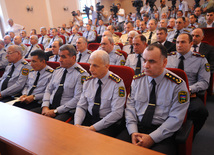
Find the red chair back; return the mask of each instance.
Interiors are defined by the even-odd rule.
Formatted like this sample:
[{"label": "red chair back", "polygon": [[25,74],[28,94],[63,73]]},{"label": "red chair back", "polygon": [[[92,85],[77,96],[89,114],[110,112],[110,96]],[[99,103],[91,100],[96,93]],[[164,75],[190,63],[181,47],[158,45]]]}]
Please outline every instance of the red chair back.
[{"label": "red chair back", "polygon": [[0,76],[1,78],[4,73],[5,69],[0,69]]},{"label": "red chair back", "polygon": [[116,45],[119,45],[121,49],[122,51],[123,49],[123,44],[121,43],[116,43]]},{"label": "red chair back", "polygon": [[101,44],[99,43],[89,43],[88,46],[88,50],[92,50],[93,51],[98,49]]},{"label": "red chair back", "polygon": [[81,36],[82,36],[84,35],[80,32],[76,32]]},{"label": "red chair back", "polygon": [[44,51],[44,46],[42,44],[38,44],[43,51]]},{"label": "red chair back", "polygon": [[25,44],[27,47],[32,45],[29,44]]},{"label": "red chair back", "polygon": [[61,37],[63,41],[63,44],[66,44],[66,41],[65,36],[61,35],[58,36]]},{"label": "red chair back", "polygon": [[214,38],[214,28],[202,28],[203,32],[204,32],[204,36],[203,41],[207,41],[209,44],[210,45],[214,46],[214,40],[213,42]]},{"label": "red chair back", "polygon": [[47,61],[47,65],[53,68],[54,69],[55,69],[60,66],[60,63],[58,62]]},{"label": "red chair back", "polygon": [[122,33],[120,32],[113,32],[120,37],[122,36]]},{"label": "red chair back", "polygon": [[127,59],[128,55],[125,51],[119,50],[117,51],[121,53],[122,53],[125,58],[125,61]]}]

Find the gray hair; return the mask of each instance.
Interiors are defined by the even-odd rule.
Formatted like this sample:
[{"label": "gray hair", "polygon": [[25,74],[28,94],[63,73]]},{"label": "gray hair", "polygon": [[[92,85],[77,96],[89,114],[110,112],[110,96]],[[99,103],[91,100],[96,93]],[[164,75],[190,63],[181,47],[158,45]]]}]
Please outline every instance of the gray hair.
[{"label": "gray hair", "polygon": [[87,39],[85,37],[81,36],[77,38],[79,39],[83,39],[84,42],[88,44]]},{"label": "gray hair", "polygon": [[114,45],[114,41],[112,37],[105,36],[109,41],[111,45],[113,43]]},{"label": "gray hair", "polygon": [[102,50],[98,50],[94,51],[90,56],[90,60],[91,59],[95,58],[93,57],[97,58],[101,58],[103,62],[104,65],[106,65],[110,63],[110,60],[109,55],[106,51]]},{"label": "gray hair", "polygon": [[73,45],[69,44],[65,44],[63,45],[58,49],[61,51],[67,50],[68,51],[70,56],[73,57],[71,56],[76,56],[76,50]]},{"label": "gray hair", "polygon": [[23,54],[22,47],[18,45],[10,45],[12,46],[8,46],[11,47],[16,51],[20,52],[23,57]]},{"label": "gray hair", "polygon": [[134,35],[134,37],[139,34],[137,31],[132,30],[132,31],[129,32],[128,35]]},{"label": "gray hair", "polygon": [[32,37],[36,40],[37,40],[38,43],[38,36],[36,35],[31,35],[31,37]]},{"label": "gray hair", "polygon": [[102,35],[105,33],[106,33],[108,34],[104,36],[107,36],[112,37],[112,33],[109,31],[104,31]]},{"label": "gray hair", "polygon": [[41,27],[40,30],[40,32],[43,28],[46,32],[47,31],[46,27]]}]

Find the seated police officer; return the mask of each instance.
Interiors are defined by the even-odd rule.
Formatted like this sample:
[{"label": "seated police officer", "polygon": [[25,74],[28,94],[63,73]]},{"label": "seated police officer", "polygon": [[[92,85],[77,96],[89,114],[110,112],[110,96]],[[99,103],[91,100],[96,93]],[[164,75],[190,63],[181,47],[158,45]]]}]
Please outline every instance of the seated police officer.
[{"label": "seated police officer", "polygon": [[81,93],[82,93],[82,85],[84,81],[85,77],[89,75],[81,66],[76,63],[76,52],[75,48],[71,45],[69,44],[65,44],[60,47],[59,58],[60,66],[59,68],[55,70],[49,83],[45,91],[45,93],[43,97],[43,102],[41,108],[36,108],[31,110],[46,116],[54,118],[60,120],[65,121],[72,115],[70,111],[75,109],[78,101],[79,101]]},{"label": "seated police officer", "polygon": [[[19,101],[14,104],[14,106],[17,106],[29,110],[41,106],[41,101],[43,97],[46,87],[50,81],[51,78],[54,70],[50,67],[46,65],[45,57],[45,53],[41,50],[36,50],[31,53],[31,65],[33,69],[31,69],[29,75],[28,74],[28,79],[22,92],[22,96],[20,96]],[[40,105],[39,103],[40,101]]]},{"label": "seated police officer", "polygon": [[167,61],[167,52],[165,47],[156,43],[152,44],[145,49],[143,53],[144,65],[143,63],[144,72],[140,74],[135,76],[131,86],[132,90],[127,102],[125,111],[126,123],[127,130],[124,130],[117,138],[131,142],[136,145],[148,148],[167,154],[176,154],[176,148],[174,140],[173,135],[181,126],[183,122],[187,109],[189,105],[189,99],[188,90],[185,82],[179,77],[165,68]]},{"label": "seated police officer", "polygon": [[11,45],[7,50],[7,54],[6,56],[8,60],[9,63],[5,70],[4,74],[3,75],[0,80],[0,99],[3,101],[8,101],[8,99],[11,100],[11,96],[16,95],[19,93],[20,93],[24,86],[28,77],[29,71],[31,68],[27,61],[23,59],[22,50],[20,46],[16,45]]},{"label": "seated police officer", "polygon": [[122,79],[115,74],[109,71],[109,54],[102,50],[97,50],[92,53],[89,60],[90,66],[90,71],[92,76],[87,77],[84,83],[83,87],[83,91],[80,99],[77,105],[77,107],[74,120],[75,124],[79,127],[85,128],[89,130],[96,131],[103,134],[111,136],[116,136],[120,130],[122,123],[121,119],[123,115],[125,100],[126,102],[126,96],[125,87]]},{"label": "seated police officer", "polygon": [[194,126],[194,135],[202,128],[208,116],[208,112],[202,101],[198,96],[200,91],[204,91],[208,88],[209,84],[210,76],[210,66],[208,63],[206,58],[202,55],[198,53],[193,52],[190,50],[193,43],[192,40],[192,36],[189,34],[180,34],[177,39],[176,44],[176,48],[177,52],[171,52],[169,56],[168,55],[168,60],[167,67],[172,68],[177,68],[181,69],[185,71],[187,75],[189,84],[189,89],[191,94],[190,97],[190,105],[188,109],[188,119],[192,119]]}]

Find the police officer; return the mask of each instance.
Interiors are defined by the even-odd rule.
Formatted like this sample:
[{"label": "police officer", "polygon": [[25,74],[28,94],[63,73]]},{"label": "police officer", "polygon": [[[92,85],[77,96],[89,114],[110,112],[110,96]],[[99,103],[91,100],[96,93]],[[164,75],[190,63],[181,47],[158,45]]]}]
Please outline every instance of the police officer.
[{"label": "police officer", "polygon": [[124,84],[121,78],[116,75],[109,70],[109,56],[106,52],[101,50],[97,50],[92,53],[89,61],[90,63],[90,71],[92,76],[87,77],[83,87],[83,91],[80,99],[77,105],[77,108],[75,114],[75,119],[74,121],[77,126],[85,128],[89,130],[98,132],[107,135],[112,136],[116,136],[120,130],[120,121],[123,115],[125,100],[126,102],[126,93]]},{"label": "police officer", "polygon": [[4,36],[4,41],[5,49],[6,49],[10,46],[14,44],[11,42],[11,37],[9,35],[5,35],[7,36]]},{"label": "police officer", "polygon": [[58,36],[58,30],[56,28],[52,28],[51,30],[51,34],[53,37],[50,41],[49,46],[48,44],[48,48],[51,48],[52,43],[57,40],[58,40],[63,43],[63,42],[62,38]]},{"label": "police officer", "polygon": [[106,26],[103,24],[103,20],[101,18],[99,21],[99,25],[96,30],[97,30],[97,36],[98,34],[97,38],[97,42],[100,43],[103,32],[107,30]]},{"label": "police officer", "polygon": [[79,32],[84,33],[82,32],[86,31],[86,27],[82,24],[84,24],[82,20],[79,21],[80,26],[79,27]]},{"label": "police officer", "polygon": [[80,37],[79,33],[78,35],[78,29],[75,25],[72,29],[72,33],[69,38],[68,44],[75,45],[76,47],[76,42],[79,36]]},{"label": "police officer", "polygon": [[202,128],[208,116],[208,112],[202,101],[198,96],[199,91],[204,91],[208,88],[209,84],[210,76],[210,66],[204,56],[190,51],[192,44],[192,36],[189,34],[180,34],[177,39],[176,44],[176,48],[177,52],[175,52],[171,53],[169,57],[168,55],[168,60],[167,67],[172,68],[178,68],[182,69],[186,72],[188,79],[189,85],[189,89],[191,94],[190,105],[188,109],[188,119],[189,119],[193,120],[194,128],[194,135]]},{"label": "police officer", "polygon": [[4,46],[4,41],[2,40],[0,40],[0,69],[4,69],[7,65],[8,64],[8,60],[6,58],[6,54],[7,54],[5,49]]},{"label": "police officer", "polygon": [[133,38],[133,46],[135,54],[129,54],[127,58],[125,66],[131,67],[135,72],[135,74],[139,74],[142,73],[143,69],[143,53],[146,47],[146,39],[144,35],[138,35]]},{"label": "police officer", "polygon": [[31,46],[28,46],[27,52],[24,57],[26,60],[26,58],[30,58],[30,53],[35,50],[40,49],[41,51],[41,48],[38,44],[38,37],[36,35],[32,35],[31,37],[30,35],[30,40]]},{"label": "police officer", "polygon": [[27,32],[24,30],[22,30],[20,34],[20,35],[22,38],[22,43],[25,44],[29,44],[30,40],[28,36],[27,37]]},{"label": "police officer", "polygon": [[48,49],[48,46],[50,42],[51,38],[47,35],[47,29],[45,27],[41,27],[40,30],[40,32],[42,36],[39,38],[38,43],[43,45],[45,50],[47,47]]},{"label": "police officer", "polygon": [[114,49],[114,43],[112,38],[107,36],[103,37],[102,36],[101,44],[102,50],[106,51],[109,55],[110,59],[110,65],[120,65],[124,66],[125,64],[125,59],[123,55]]},{"label": "police officer", "polygon": [[59,41],[54,41],[52,44],[52,54],[54,55],[50,56],[48,61],[59,62],[59,49],[63,44]]},{"label": "police officer", "polygon": [[19,99],[20,101],[15,103],[14,106],[17,106],[28,110],[41,106],[41,103],[46,87],[48,84],[52,76],[54,70],[50,67],[46,65],[45,57],[45,53],[41,50],[36,50],[31,53],[31,65],[33,69],[30,70],[27,81],[21,95]]},{"label": "police officer", "polygon": [[28,77],[29,71],[31,68],[27,61],[26,61],[23,59],[22,50],[20,46],[16,45],[11,45],[7,50],[7,54],[6,56],[10,64],[7,66],[3,75],[0,80],[0,99],[5,99],[2,101],[6,101],[9,98],[11,99],[10,96],[20,93],[24,86]]},{"label": "police officer", "polygon": [[176,19],[176,22],[175,29],[172,29],[168,31],[168,33],[167,40],[171,42],[176,43],[176,40],[179,34],[184,33],[188,33],[190,32],[184,29],[185,23],[185,18],[180,17]]},{"label": "police officer", "polygon": [[36,108],[31,110],[46,116],[54,118],[59,120],[66,121],[72,115],[70,111],[75,109],[78,101],[79,101],[82,90],[82,85],[84,81],[85,77],[89,75],[81,66],[76,63],[76,52],[75,48],[71,45],[67,44],[60,46],[59,58],[60,56],[60,66],[59,68],[55,70],[49,83],[45,91],[45,93],[43,97],[43,102],[41,108]]},{"label": "police officer", "polygon": [[81,37],[78,38],[76,42],[76,48],[78,52],[76,60],[78,62],[88,63],[90,55],[91,55],[92,51],[91,51],[87,49],[87,44],[88,46],[86,38],[81,36]]},{"label": "police officer", "polygon": [[14,39],[14,44],[21,46],[23,55],[25,55],[27,53],[27,49],[28,49],[26,45],[22,43],[21,37],[19,36],[15,36]]},{"label": "police officer", "polygon": [[120,43],[122,43],[124,45],[128,44],[128,33],[133,30],[134,30],[134,26],[132,22],[130,21],[126,23],[125,27],[126,33],[121,36],[120,39]]},{"label": "police officer", "polygon": [[127,54],[131,54],[135,52],[134,51],[133,48],[134,50],[133,45],[133,41],[132,41],[134,37],[138,35],[138,32],[137,31],[133,31],[133,30],[129,32],[128,35],[128,41],[129,43],[127,45],[123,46],[123,52],[124,50]]},{"label": "police officer", "polygon": [[96,33],[95,32],[91,30],[91,26],[88,24],[86,26],[86,30],[83,34],[83,36],[87,39],[88,43],[92,43],[96,41]]},{"label": "police officer", "polygon": [[145,33],[142,34],[146,37],[147,41],[147,44],[150,44],[156,42],[157,40],[156,30],[157,26],[157,21],[155,19],[151,19],[150,21],[149,19],[148,27],[148,31]]},{"label": "police officer", "polygon": [[107,28],[107,30],[111,32],[112,33],[112,37],[114,41],[114,43],[119,43],[119,38],[120,40],[119,36],[114,33],[114,29],[113,25],[109,25]]},{"label": "police officer", "polygon": [[125,130],[117,137],[120,139],[125,140],[134,144],[140,146],[152,149],[165,154],[176,154],[176,148],[174,140],[173,135],[181,126],[183,122],[187,109],[189,105],[189,99],[188,90],[185,82],[179,77],[165,68],[167,61],[167,52],[165,48],[160,44],[154,43],[149,46],[144,50],[143,55],[144,62],[143,66],[144,68],[144,72],[140,74],[135,76],[132,85],[132,91],[127,101],[125,113],[127,130]]}]

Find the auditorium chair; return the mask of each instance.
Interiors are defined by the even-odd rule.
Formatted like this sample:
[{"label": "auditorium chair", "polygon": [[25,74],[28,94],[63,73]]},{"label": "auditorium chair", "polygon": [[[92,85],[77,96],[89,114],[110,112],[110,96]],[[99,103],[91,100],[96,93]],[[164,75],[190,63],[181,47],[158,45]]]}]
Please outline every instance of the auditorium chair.
[{"label": "auditorium chair", "polygon": [[80,32],[76,32],[81,36],[83,36],[83,33]]},{"label": "auditorium chair", "polygon": [[42,44],[38,44],[43,51],[44,51],[44,46]]},{"label": "auditorium chair", "polygon": [[37,34],[38,38],[39,39],[42,35],[41,34]]},{"label": "auditorium chair", "polygon": [[61,38],[62,38],[63,42],[63,44],[66,44],[66,41],[65,36],[61,35],[57,35]]},{"label": "auditorium chair", "polygon": [[209,96],[210,94],[210,96],[213,95],[214,79],[214,73],[211,73],[210,82],[207,92]]},{"label": "auditorium chair", "polygon": [[88,46],[88,50],[94,51],[98,49],[101,44],[99,43],[89,43]]},{"label": "auditorium chair", "polygon": [[207,41],[210,45],[214,46],[214,40],[213,42],[214,38],[214,28],[202,28],[203,32],[204,32],[204,36],[203,41]]},{"label": "auditorium chair", "polygon": [[119,45],[121,49],[122,51],[123,49],[123,44],[121,43],[116,43],[116,45]]},{"label": "auditorium chair", "polygon": [[58,62],[47,61],[47,65],[53,68],[54,69],[55,69],[60,66],[60,63]]},{"label": "auditorium chair", "polygon": [[4,73],[5,69],[0,69],[0,76],[1,78]]},{"label": "auditorium chair", "polygon": [[25,44],[27,47],[32,45],[29,44]]},{"label": "auditorium chair", "polygon": [[122,33],[120,32],[113,32],[120,37],[122,36]]},{"label": "auditorium chair", "polygon": [[120,53],[123,54],[123,55],[125,59],[126,60],[128,56],[128,54],[124,51],[120,50],[116,50]]},{"label": "auditorium chair", "polygon": [[[180,129],[176,132],[175,136],[176,144],[177,142],[178,151],[178,155],[191,155],[192,149],[193,131],[194,127],[193,126],[193,122],[191,120],[187,120],[187,116],[186,115],[183,123]],[[189,89],[188,79],[186,74],[183,70],[175,68],[166,68],[171,71],[183,79],[186,83],[187,88]]]}]

